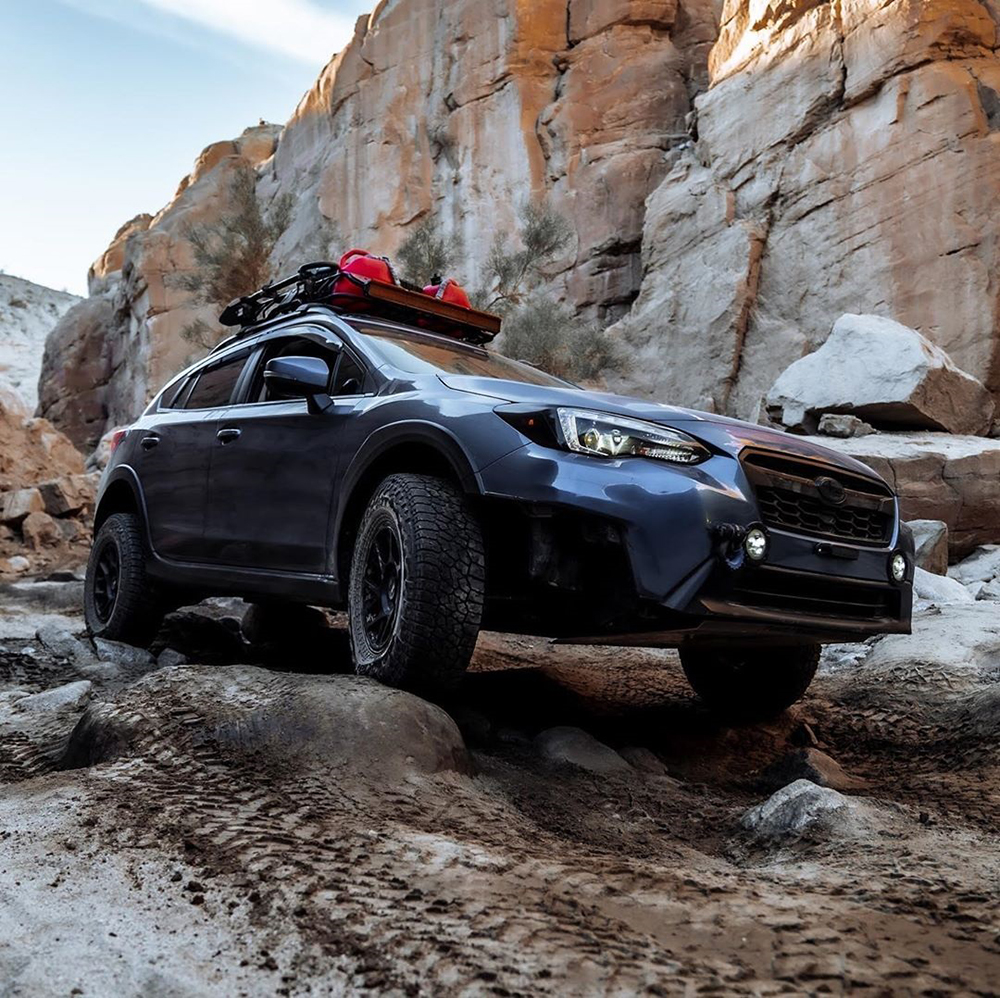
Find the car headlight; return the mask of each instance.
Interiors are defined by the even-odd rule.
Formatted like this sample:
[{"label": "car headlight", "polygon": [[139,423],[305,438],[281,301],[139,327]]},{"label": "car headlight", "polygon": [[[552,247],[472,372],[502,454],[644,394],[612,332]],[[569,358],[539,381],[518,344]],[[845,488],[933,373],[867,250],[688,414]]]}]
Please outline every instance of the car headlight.
[{"label": "car headlight", "polygon": [[642,457],[686,465],[698,464],[709,456],[707,448],[683,432],[643,421],[589,410],[559,407],[555,411],[564,446],[574,452],[607,458]]}]

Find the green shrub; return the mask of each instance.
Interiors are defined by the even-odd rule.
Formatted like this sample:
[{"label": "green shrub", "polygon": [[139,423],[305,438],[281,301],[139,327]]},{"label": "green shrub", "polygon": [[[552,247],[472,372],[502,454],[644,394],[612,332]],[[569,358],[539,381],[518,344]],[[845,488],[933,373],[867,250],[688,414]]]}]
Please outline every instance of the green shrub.
[{"label": "green shrub", "polygon": [[[234,171],[228,190],[228,210],[212,222],[189,225],[182,231],[192,248],[196,268],[175,278],[175,285],[188,291],[194,304],[224,306],[234,299],[257,290],[271,279],[270,258],[275,245],[290,223],[293,201],[288,193],[277,198],[266,215],[256,193],[256,173],[249,164],[241,164]],[[190,342],[204,348],[210,347],[218,335],[211,325],[202,320],[196,320],[182,330],[182,335]]]},{"label": "green shrub", "polygon": [[527,362],[557,376],[573,381],[594,381],[606,374],[623,369],[623,357],[617,345],[607,334],[575,316],[568,308],[541,296],[538,300],[518,306],[509,311],[504,320],[503,329],[496,346],[497,351],[510,358]]},{"label": "green shrub", "polygon": [[421,287],[428,285],[435,276],[448,277],[457,260],[460,249],[460,240],[443,237],[439,231],[437,221],[433,216],[427,216],[412,229],[398,249],[395,255],[400,268],[400,275],[404,280]]}]

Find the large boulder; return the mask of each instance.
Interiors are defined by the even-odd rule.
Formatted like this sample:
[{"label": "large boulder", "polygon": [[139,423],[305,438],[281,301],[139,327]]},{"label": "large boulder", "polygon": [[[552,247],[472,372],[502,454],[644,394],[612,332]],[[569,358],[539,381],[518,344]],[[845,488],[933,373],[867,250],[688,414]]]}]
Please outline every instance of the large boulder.
[{"label": "large boulder", "polygon": [[384,781],[447,771],[472,772],[471,762],[457,726],[442,709],[406,692],[391,689],[367,678],[276,673],[257,667],[237,665],[224,667],[182,666],[160,669],[125,689],[116,699],[91,706],[77,730],[67,758],[67,765],[89,764],[123,756],[167,757],[196,742],[200,755],[252,761],[254,765],[307,767],[326,772],[346,770]]},{"label": "large boulder", "polygon": [[946,353],[913,329],[879,316],[846,314],[836,321],[830,335],[820,348],[789,366],[777,379],[765,398],[768,416],[790,429],[814,433],[825,413],[849,413],[881,428],[942,430],[955,433],[984,434],[991,428],[994,405],[988,392],[979,381],[957,368]]},{"label": "large boulder", "polygon": [[1000,440],[973,436],[957,436],[941,433],[881,433],[859,438],[842,439],[816,436],[813,441],[868,464],[891,484],[899,496],[901,513],[904,519],[940,520],[947,524],[951,560],[963,558],[980,545],[1000,542]]}]

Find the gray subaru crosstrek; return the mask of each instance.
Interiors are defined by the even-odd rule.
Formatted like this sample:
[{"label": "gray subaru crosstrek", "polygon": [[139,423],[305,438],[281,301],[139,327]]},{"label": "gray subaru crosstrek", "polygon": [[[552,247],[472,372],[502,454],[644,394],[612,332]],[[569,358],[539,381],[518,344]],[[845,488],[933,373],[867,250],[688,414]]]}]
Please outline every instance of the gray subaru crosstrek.
[{"label": "gray subaru crosstrek", "polygon": [[910,630],[914,547],[891,488],[868,467],[804,439],[744,422],[643,400],[588,391],[485,349],[498,324],[484,313],[425,305],[418,293],[367,283],[357,298],[332,293],[320,265],[229,306],[222,319],[242,328],[161,390],[134,424],[119,433],[99,491],[85,597],[86,620],[93,634],[140,644],[151,642],[167,610],[212,595],[234,595],[268,607],[297,602],[347,610],[356,670],[394,685],[434,692],[457,682],[469,663],[480,628],[546,636],[573,643],[677,647],[691,685],[709,704],[729,714],[756,717],[777,713],[803,695],[814,674],[821,644]]}]

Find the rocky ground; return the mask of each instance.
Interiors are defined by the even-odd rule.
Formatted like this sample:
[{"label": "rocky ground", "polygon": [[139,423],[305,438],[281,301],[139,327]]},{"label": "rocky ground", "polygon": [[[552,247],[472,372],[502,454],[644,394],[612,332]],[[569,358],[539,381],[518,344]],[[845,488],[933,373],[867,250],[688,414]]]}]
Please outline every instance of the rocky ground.
[{"label": "rocky ground", "polygon": [[466,686],[440,707],[350,676],[341,621],[316,614],[296,622],[294,645],[248,647],[239,633],[240,602],[219,600],[173,615],[150,653],[84,639],[79,615],[80,582],[67,575],[5,584],[0,591],[0,976],[6,995],[234,995],[378,992],[455,994],[847,992],[996,994],[1000,987],[1000,852],[996,827],[1000,718],[1000,623],[995,602],[981,596],[994,551],[961,569],[964,601],[921,605],[913,636],[827,649],[820,677],[805,701],[773,724],[736,729],[720,725],[688,692],[673,653],[549,646],[543,642],[484,634]]}]

